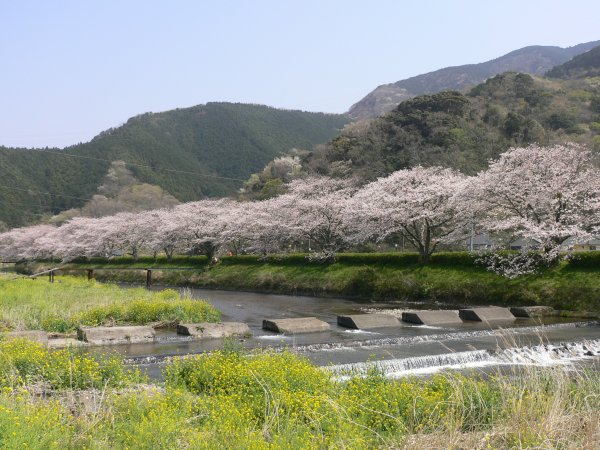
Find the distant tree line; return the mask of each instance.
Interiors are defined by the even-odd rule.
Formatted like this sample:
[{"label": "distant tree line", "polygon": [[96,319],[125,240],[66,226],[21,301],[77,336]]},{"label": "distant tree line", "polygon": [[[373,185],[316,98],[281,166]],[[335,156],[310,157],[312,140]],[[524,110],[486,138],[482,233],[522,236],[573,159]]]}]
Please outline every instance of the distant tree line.
[{"label": "distant tree line", "polygon": [[[311,257],[332,261],[336,252],[383,240],[394,234],[402,234],[419,252],[424,264],[441,244],[461,241],[476,233],[489,233],[501,246],[516,236],[539,242],[538,258],[549,264],[557,260],[560,248],[569,237],[574,242],[587,239],[600,232],[600,171],[594,164],[594,154],[577,143],[544,147],[535,145],[510,149],[476,175],[468,176],[449,168],[419,166],[394,172],[390,175],[362,185],[355,179],[339,179],[321,176],[295,179],[285,185],[284,193],[264,200],[240,201],[226,199],[191,202],[172,207],[136,213],[122,213],[99,218],[76,217],[60,226],[40,225],[16,229],[0,234],[0,257],[5,260],[24,260],[45,258],[108,257],[122,252],[134,255],[163,252],[170,259],[176,254],[206,254],[210,259],[225,252],[265,254],[285,252],[300,246],[309,246]],[[505,260],[513,274],[530,269],[523,259]]]}]

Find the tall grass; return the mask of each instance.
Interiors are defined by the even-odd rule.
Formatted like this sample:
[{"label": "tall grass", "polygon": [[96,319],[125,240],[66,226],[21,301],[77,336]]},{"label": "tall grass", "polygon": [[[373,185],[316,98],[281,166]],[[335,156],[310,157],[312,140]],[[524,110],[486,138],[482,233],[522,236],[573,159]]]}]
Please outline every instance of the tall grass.
[{"label": "tall grass", "polygon": [[112,284],[106,284],[69,276],[57,277],[55,283],[49,283],[42,279],[13,279],[6,277],[0,278],[0,331],[9,330],[40,329],[57,332],[69,332],[82,325],[146,324],[156,322],[170,322],[187,321],[194,322],[215,321],[219,319],[219,312],[206,302],[181,296],[177,291],[171,290],[153,292],[140,288],[121,288]]},{"label": "tall grass", "polygon": [[[4,377],[0,392],[0,443],[3,448],[22,448],[165,449],[175,447],[199,449],[257,448],[262,449],[350,448],[354,449],[389,448],[481,448],[555,448],[574,449],[597,448],[600,443],[600,376],[598,372],[568,371],[563,368],[534,368],[507,375],[498,374],[489,378],[447,373],[424,379],[411,378],[392,381],[375,369],[365,377],[355,377],[346,382],[338,382],[326,371],[291,353],[253,353],[248,355],[234,349],[180,359],[167,366],[165,386],[140,385],[138,380],[125,372],[107,371],[110,375],[92,382],[92,373],[104,367],[102,360],[88,359],[95,369],[88,369],[84,363],[71,365],[71,377],[85,381],[78,384],[69,384],[51,374],[64,373],[65,357],[61,352],[45,354],[39,345],[30,343],[26,354],[21,354],[15,344],[0,343],[0,356],[7,364],[2,373],[19,370],[19,378]],[[52,397],[40,396],[30,385],[41,382],[51,383]]]}]

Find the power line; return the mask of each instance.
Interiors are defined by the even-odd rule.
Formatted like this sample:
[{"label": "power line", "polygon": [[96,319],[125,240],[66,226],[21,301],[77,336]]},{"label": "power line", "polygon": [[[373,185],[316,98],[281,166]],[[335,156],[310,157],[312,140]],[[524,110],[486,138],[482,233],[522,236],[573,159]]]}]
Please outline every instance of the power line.
[{"label": "power line", "polygon": [[[147,164],[131,162],[125,162],[126,165],[147,168],[156,171],[158,170],[175,173],[181,173],[191,175],[196,175],[202,177],[206,177],[236,181],[245,182],[246,180],[229,177],[215,175],[205,174],[197,172],[186,171],[174,169],[155,167]],[[77,158],[112,163],[113,161],[106,159],[89,156],[72,154],[50,150],[38,149],[27,149],[23,150],[6,148],[6,149],[20,152],[33,151],[49,154],[72,157]]]},{"label": "power line", "polygon": [[62,197],[76,199],[88,201],[90,198],[86,198],[62,194],[57,194],[49,192],[35,191],[30,189],[18,188],[2,185],[0,185],[0,188],[12,190],[25,192],[31,195],[45,195],[58,197]]},{"label": "power line", "polygon": [[29,207],[30,215],[36,212],[41,216],[49,214],[55,214],[51,211],[52,205],[49,203],[43,202],[38,203],[33,201],[27,202],[20,199],[10,198],[11,199],[2,198],[0,200],[0,204],[8,204],[25,206]]}]

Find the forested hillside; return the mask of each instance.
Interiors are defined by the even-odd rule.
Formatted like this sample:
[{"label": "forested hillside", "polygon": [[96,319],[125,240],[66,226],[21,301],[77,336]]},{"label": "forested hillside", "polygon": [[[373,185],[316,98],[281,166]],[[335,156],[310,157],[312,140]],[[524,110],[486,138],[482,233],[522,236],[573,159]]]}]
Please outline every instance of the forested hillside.
[{"label": "forested hillside", "polygon": [[45,151],[0,147],[0,220],[10,226],[25,224],[70,208],[80,207],[96,192],[112,161],[120,160],[139,165],[126,165],[140,181],[159,186],[182,202],[206,197],[232,195],[251,173],[259,170],[274,157],[295,147],[309,148],[334,137],[349,120],[348,116],[277,109],[260,105],[221,103],[208,104],[160,113],[147,113],[130,119],[123,126],[105,131],[89,142],[62,149],[45,149]]},{"label": "forested hillside", "polygon": [[476,85],[493,76],[508,71],[512,71],[541,76],[554,66],[567,62],[575,56],[583,53],[599,45],[600,41],[594,41],[566,48],[551,46],[529,46],[514,51],[495,59],[486,62],[445,68],[392,83],[379,86],[350,108],[349,113],[353,120],[357,120],[375,117],[390,111],[401,102],[418,95],[435,93],[445,90],[458,90],[462,91]]},{"label": "forested hillside", "polygon": [[600,45],[591,50],[575,57],[566,63],[555,67],[546,74],[547,77],[564,79],[573,78],[595,77],[600,76]]},{"label": "forested hillside", "polygon": [[600,150],[600,84],[593,78],[570,80],[553,80],[533,77],[527,74],[505,73],[496,76],[473,88],[468,94],[452,91],[420,96],[403,102],[391,112],[368,123],[358,123],[347,126],[343,133],[325,146],[321,146],[303,159],[303,165],[314,172],[335,175],[355,174],[368,181],[406,167],[439,165],[456,168],[466,173],[472,174],[486,167],[488,161],[512,146],[536,142],[542,144],[570,141],[585,143],[596,151]]}]

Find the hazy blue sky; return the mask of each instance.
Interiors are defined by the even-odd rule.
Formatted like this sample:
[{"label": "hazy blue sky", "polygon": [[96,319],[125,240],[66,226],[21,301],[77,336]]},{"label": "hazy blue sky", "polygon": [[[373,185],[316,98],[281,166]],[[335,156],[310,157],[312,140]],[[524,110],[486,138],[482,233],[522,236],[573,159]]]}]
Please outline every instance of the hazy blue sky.
[{"label": "hazy blue sky", "polygon": [[363,1],[341,0],[208,1],[14,0],[0,0],[0,146],[64,146],[88,140],[104,129],[121,124],[131,116],[148,111],[159,111],[214,101],[263,103],[276,107],[341,113],[378,85],[452,65],[481,62],[530,44],[569,46],[599,39],[600,1],[509,0],[487,1]]}]

